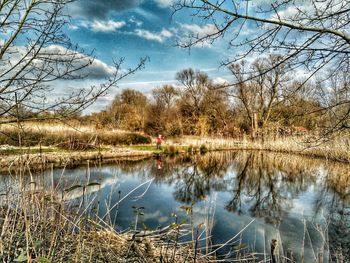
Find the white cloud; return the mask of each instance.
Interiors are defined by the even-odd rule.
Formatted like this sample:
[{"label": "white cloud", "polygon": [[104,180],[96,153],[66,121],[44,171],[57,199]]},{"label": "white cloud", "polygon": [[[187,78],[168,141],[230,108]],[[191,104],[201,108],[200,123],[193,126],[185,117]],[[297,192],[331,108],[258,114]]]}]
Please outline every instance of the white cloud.
[{"label": "white cloud", "polygon": [[68,28],[71,30],[76,30],[80,28],[76,25],[68,25]]},{"label": "white cloud", "polygon": [[140,29],[136,29],[135,31],[135,35],[148,40],[156,41],[160,43],[162,43],[167,39],[171,37],[172,37],[173,34],[169,31],[165,29],[164,29],[160,32],[151,32],[147,30]]},{"label": "white cloud", "polygon": [[139,27],[143,25],[143,21],[135,19],[135,17],[131,17],[129,20],[129,22],[134,24]]},{"label": "white cloud", "polygon": [[100,20],[95,20],[92,22],[84,20],[84,21],[81,22],[81,26],[89,29],[95,32],[112,32],[117,30],[125,26],[127,22],[123,21],[116,21],[110,20],[106,21]]},{"label": "white cloud", "polygon": [[123,85],[139,85],[156,84],[160,84],[173,83],[177,81],[174,80],[157,80],[153,81],[138,81],[130,82],[126,82],[120,83]]},{"label": "white cloud", "polygon": [[[84,54],[76,53],[75,56],[77,60],[73,66],[78,67],[81,65],[85,65],[92,61],[92,63],[86,67],[83,68],[76,73],[80,75],[87,75],[87,78],[92,79],[103,79],[112,75],[115,73],[115,68],[106,64],[106,63],[98,59],[94,59]],[[75,52],[58,45],[52,45],[47,47],[42,50],[41,54],[49,55],[51,57],[69,57]],[[42,63],[39,61],[34,61],[37,63]]]},{"label": "white cloud", "polygon": [[91,29],[96,32],[111,32],[121,28],[125,26],[127,24],[123,21],[115,21],[111,20],[105,21],[101,21],[93,20],[95,21],[91,23]]},{"label": "white cloud", "polygon": [[202,26],[200,26],[196,24],[181,24],[182,28],[188,32],[200,38],[208,35],[216,33],[218,31],[215,25],[213,24],[209,24]]},{"label": "white cloud", "polygon": [[271,16],[272,19],[279,20],[279,19],[283,20],[287,20],[298,17],[301,21],[301,18],[305,18],[308,20],[312,17],[316,16],[316,14],[320,15],[321,14],[326,15],[330,12],[335,13],[342,11],[345,7],[345,1],[339,0],[332,1],[332,5],[328,5],[330,1],[316,1],[314,2],[298,0],[298,1],[294,2],[291,4],[283,5],[281,9],[278,10],[278,14],[273,13]]},{"label": "white cloud", "polygon": [[114,67],[108,65],[102,61],[97,59],[94,59],[93,63],[87,68],[89,78],[102,78],[107,77],[113,75],[116,71]]},{"label": "white cloud", "polygon": [[271,18],[275,20],[287,20],[289,18],[293,17],[297,14],[299,13],[299,9],[297,7],[293,6],[290,6],[285,9],[280,11],[278,11],[278,16],[277,14],[273,14]]},{"label": "white cloud", "polygon": [[[180,42],[186,43],[187,42],[193,42],[193,40],[197,40],[216,33],[218,32],[218,30],[214,24],[209,24],[201,26],[196,24],[181,24],[181,27],[185,36],[182,36]],[[212,47],[212,43],[208,40],[203,40],[194,45],[196,47],[202,47],[208,48]]]},{"label": "white cloud", "polygon": [[213,83],[216,85],[224,85],[229,83],[230,82],[226,79],[222,77],[218,77],[214,79],[213,78]]},{"label": "white cloud", "polygon": [[173,0],[155,0],[156,3],[159,7],[164,8],[170,7],[173,3]]}]

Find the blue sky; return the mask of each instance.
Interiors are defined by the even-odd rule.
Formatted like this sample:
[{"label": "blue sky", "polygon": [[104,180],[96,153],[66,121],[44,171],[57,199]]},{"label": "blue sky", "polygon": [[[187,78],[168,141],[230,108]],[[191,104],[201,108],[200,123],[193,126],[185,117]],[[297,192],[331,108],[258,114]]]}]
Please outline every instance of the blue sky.
[{"label": "blue sky", "polygon": [[[125,79],[120,83],[119,88],[111,90],[107,96],[99,100],[97,104],[91,107],[90,111],[99,110],[108,105],[109,101],[123,88],[133,88],[148,94],[152,88],[166,84],[176,83],[175,78],[176,72],[189,67],[202,70],[214,79],[219,81],[228,77],[229,73],[224,69],[220,67],[220,62],[226,58],[227,52],[225,45],[219,41],[212,45],[205,44],[195,47],[190,50],[176,47],[176,42],[183,39],[186,34],[192,33],[201,35],[215,30],[212,24],[201,24],[196,21],[185,11],[177,13],[172,17],[171,0],[80,0],[68,6],[68,12],[72,18],[71,22],[66,31],[68,36],[88,53],[93,50],[99,65],[106,69],[113,63],[113,59],[125,57],[124,68],[132,67],[136,65],[141,57],[149,56],[150,60],[144,69],[136,74]],[[86,80],[78,84],[85,85],[91,82]],[[95,78],[94,82],[99,82]]]}]

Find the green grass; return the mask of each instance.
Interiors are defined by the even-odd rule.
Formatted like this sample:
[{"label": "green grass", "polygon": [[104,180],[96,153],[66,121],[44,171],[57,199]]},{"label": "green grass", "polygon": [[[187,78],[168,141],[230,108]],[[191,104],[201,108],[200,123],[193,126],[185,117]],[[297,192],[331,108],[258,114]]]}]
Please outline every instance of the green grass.
[{"label": "green grass", "polygon": [[146,144],[144,145],[137,145],[123,146],[125,147],[136,150],[143,151],[148,151],[156,153],[175,154],[179,153],[180,152],[186,152],[189,147],[190,146],[183,146],[167,145],[163,145],[161,149],[162,150],[157,150],[156,147],[156,145],[152,144]]},{"label": "green grass", "polygon": [[[43,148],[42,147],[41,152],[39,148],[21,148],[23,149],[18,148],[4,149],[0,149],[0,155],[10,155],[29,154],[39,154],[40,152],[43,153],[59,153],[76,152],[76,150],[71,150],[53,147],[49,147],[51,148]],[[91,149],[87,150],[81,150],[81,152],[98,152],[99,150],[97,149]],[[100,150],[103,151],[105,151],[109,149],[107,148],[101,148]]]},{"label": "green grass", "polygon": [[157,150],[156,151],[156,146],[154,145],[148,144],[150,145],[137,145],[123,146],[125,147],[136,150],[143,151],[162,152],[163,151]]}]

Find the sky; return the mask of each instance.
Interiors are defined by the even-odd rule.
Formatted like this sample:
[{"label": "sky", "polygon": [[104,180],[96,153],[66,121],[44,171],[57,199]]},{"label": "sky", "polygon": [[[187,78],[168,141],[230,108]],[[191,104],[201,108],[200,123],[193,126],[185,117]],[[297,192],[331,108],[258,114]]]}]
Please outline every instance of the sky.
[{"label": "sky", "polygon": [[[186,9],[173,13],[172,5],[175,0],[76,0],[66,6],[65,12],[72,18],[63,30],[73,43],[78,45],[89,55],[92,51],[95,59],[89,69],[83,69],[89,71],[88,77],[82,80],[59,80],[53,83],[53,92],[48,99],[54,100],[77,90],[99,85],[114,72],[113,63],[121,58],[126,59],[122,66],[124,69],[133,68],[137,66],[141,58],[148,57],[145,68],[133,75],[121,80],[116,88],[112,88],[84,113],[97,112],[105,109],[109,106],[116,95],[126,88],[136,89],[149,96],[153,88],[168,84],[179,85],[175,79],[176,73],[184,69],[191,68],[199,70],[206,73],[217,83],[226,81],[232,83],[234,80],[227,68],[221,66],[222,61],[235,60],[237,54],[250,47],[244,46],[229,46],[230,40],[234,39],[234,43],[238,45],[247,38],[252,39],[261,33],[254,22],[245,21],[240,32],[240,21],[231,24],[224,37],[217,40],[213,43],[204,42],[189,49],[180,48],[176,44],[180,42],[186,42],[186,36],[190,35],[205,36],[217,31],[212,21],[199,20],[193,16],[193,10]],[[247,14],[276,20],[275,13],[259,12],[257,7],[263,7],[270,8],[271,0],[257,0],[249,1],[249,8],[244,4],[248,1],[234,1],[243,4],[237,9],[245,9]],[[278,19],[285,19],[294,14],[301,8],[311,13],[310,4],[306,1],[298,0],[292,2],[291,6],[282,6],[278,13]],[[15,44],[21,55],[27,53],[24,44],[28,41],[25,31]],[[58,44],[44,47],[42,51],[60,53],[64,54],[68,50]],[[21,56],[16,56],[9,52],[10,61],[13,65],[20,60]],[[244,58],[250,62],[262,54],[250,53]],[[223,6],[229,10],[233,9],[231,1],[225,1]],[[0,46],[2,42],[2,37],[11,37],[0,31]],[[299,34],[298,39],[302,43],[307,35],[303,37]],[[224,18],[218,15],[214,17],[219,21]],[[294,42],[294,34],[288,33]],[[304,71],[300,71],[298,75],[303,76]],[[235,35],[239,32],[239,37],[235,40]],[[84,57],[87,63],[89,57]]]},{"label": "sky", "polygon": [[199,45],[190,49],[184,49],[176,46],[177,41],[181,41],[190,33],[201,35],[212,32],[216,28],[211,24],[202,24],[194,20],[186,10],[179,12],[172,16],[173,12],[171,5],[173,0],[79,0],[67,6],[67,11],[72,18],[65,31],[72,41],[77,44],[88,53],[93,51],[96,58],[94,69],[101,79],[95,76],[92,80],[86,80],[73,85],[86,85],[103,80],[103,73],[110,71],[114,61],[122,57],[126,59],[122,67],[129,68],[136,66],[140,59],[147,56],[149,60],[143,70],[121,81],[118,88],[111,89],[109,93],[88,109],[88,112],[102,110],[113,100],[114,96],[124,88],[136,89],[148,95],[154,87],[162,86],[164,84],[176,84],[175,76],[178,71],[191,67],[205,72],[213,79],[219,82],[230,77],[227,69],[220,67],[220,63],[227,57],[227,47],[219,41],[213,45],[205,44]]}]

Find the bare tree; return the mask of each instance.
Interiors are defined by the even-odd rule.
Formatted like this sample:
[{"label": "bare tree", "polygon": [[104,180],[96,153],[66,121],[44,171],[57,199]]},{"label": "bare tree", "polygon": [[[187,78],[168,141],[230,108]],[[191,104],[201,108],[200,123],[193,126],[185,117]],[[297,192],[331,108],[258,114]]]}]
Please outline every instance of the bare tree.
[{"label": "bare tree", "polygon": [[181,121],[176,103],[179,97],[180,93],[178,89],[171,85],[164,85],[161,87],[157,87],[152,90],[152,96],[154,100],[150,105],[149,110],[148,108],[149,114],[148,127],[152,126],[158,130],[158,133],[164,134],[172,136],[180,135],[182,131],[181,126]]},{"label": "bare tree", "polygon": [[208,75],[202,72],[194,70],[190,68],[181,71],[176,74],[176,78],[182,86],[179,104],[180,113],[183,118],[183,125],[182,126],[186,128],[185,133],[196,134],[202,134],[206,133],[207,127],[206,128],[207,120],[205,116],[205,103],[204,105],[206,91],[212,86],[212,80],[208,76]]},{"label": "bare tree", "polygon": [[[277,67],[273,67],[273,65],[278,64],[282,58],[281,56],[275,56],[271,55],[266,59],[256,59],[250,64],[245,61],[231,64],[229,68],[233,75],[237,84],[233,86],[230,95],[238,100],[238,105],[241,105],[253,127],[252,131],[258,128],[264,129],[269,121],[273,111],[279,105],[293,96],[298,88],[296,85],[291,85],[291,77],[289,69],[289,65],[285,63]],[[252,73],[248,74],[245,72],[258,72],[262,73],[253,78]],[[265,73],[266,69],[272,67],[273,69]]]},{"label": "bare tree", "polygon": [[[221,0],[180,0],[173,5],[177,12],[183,9],[188,9],[193,11],[194,20],[199,18],[202,23],[210,24],[216,29],[206,34],[190,34],[186,41],[178,43],[182,47],[192,47],[200,43],[212,43],[220,38],[227,40],[229,49],[235,50],[235,54],[222,63],[226,66],[248,57],[274,53],[280,54],[283,58],[280,62],[262,72],[254,72],[256,76],[269,71],[288,61],[292,70],[301,69],[307,76],[304,83],[311,79],[317,74],[327,82],[329,77],[339,71],[347,72],[349,75],[350,59],[350,38],[349,34],[350,8],[350,1],[334,0],[326,0],[322,1],[312,0],[308,1],[292,0],[261,1],[241,0],[237,1]],[[348,128],[349,114],[345,118],[341,118],[339,127]],[[350,101],[348,100],[345,105],[350,113]]]},{"label": "bare tree", "polygon": [[124,89],[121,93],[116,96],[112,103],[107,112],[110,116],[110,120],[114,126],[118,128],[125,129],[133,131],[141,131],[144,127],[145,115],[145,109],[148,103],[147,97],[139,91],[134,90],[130,89]]},{"label": "bare tree", "polygon": [[164,104],[167,110],[174,106],[175,101],[179,94],[179,92],[174,86],[170,85],[164,85],[161,87],[159,87],[152,90],[153,97],[161,102],[161,104]]},{"label": "bare tree", "polygon": [[227,129],[229,118],[229,102],[224,90],[217,88],[218,85],[211,80],[206,73],[194,70],[190,68],[181,71],[177,73],[176,78],[181,85],[180,99],[178,101],[179,110],[182,117],[186,132],[193,134],[207,135],[208,134],[218,134]]},{"label": "bare tree", "polygon": [[[102,84],[88,88],[76,88],[68,92],[62,91],[66,88],[63,80],[76,80],[88,77],[93,74],[94,60],[92,54],[85,54],[83,50],[72,44],[70,40],[63,32],[70,18],[65,15],[65,8],[72,0],[0,0],[0,111],[1,123],[6,123],[31,119],[40,119],[48,116],[40,117],[39,113],[48,112],[56,113],[55,117],[66,117],[84,109],[90,105],[110,88],[118,83],[121,79],[143,67],[145,60],[141,60],[139,65],[132,69],[126,70],[121,70],[122,59],[115,62],[113,67]],[[37,114],[35,118],[29,118],[13,114],[14,110],[18,104],[22,107]],[[53,96],[53,90],[60,88],[60,96]]]}]

